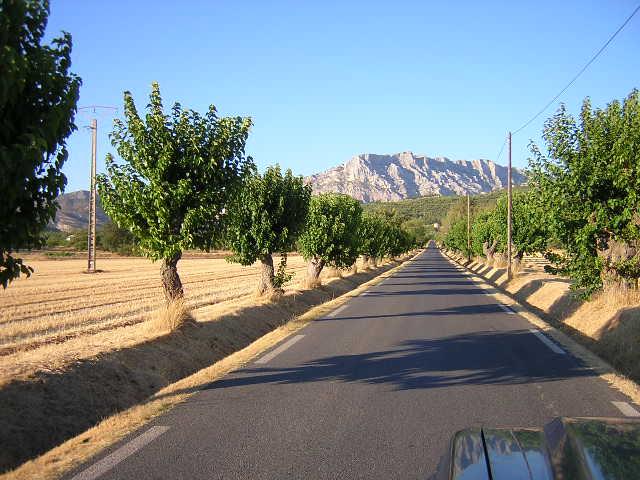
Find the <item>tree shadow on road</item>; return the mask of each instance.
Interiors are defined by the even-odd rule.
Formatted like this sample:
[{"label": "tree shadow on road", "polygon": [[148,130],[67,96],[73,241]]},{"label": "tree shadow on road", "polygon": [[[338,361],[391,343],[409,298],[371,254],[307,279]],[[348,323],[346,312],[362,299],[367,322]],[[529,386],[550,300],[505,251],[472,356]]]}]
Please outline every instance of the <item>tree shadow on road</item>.
[{"label": "tree shadow on road", "polygon": [[242,387],[260,384],[293,384],[324,381],[391,385],[394,390],[425,389],[458,386],[483,385],[510,385],[561,380],[573,377],[594,376],[594,372],[575,358],[567,356],[561,357],[547,349],[527,330],[504,332],[480,332],[435,339],[424,339],[407,341],[395,348],[367,353],[326,357],[297,366],[282,368],[275,367],[245,368],[231,376],[211,384],[207,389],[222,389]]}]

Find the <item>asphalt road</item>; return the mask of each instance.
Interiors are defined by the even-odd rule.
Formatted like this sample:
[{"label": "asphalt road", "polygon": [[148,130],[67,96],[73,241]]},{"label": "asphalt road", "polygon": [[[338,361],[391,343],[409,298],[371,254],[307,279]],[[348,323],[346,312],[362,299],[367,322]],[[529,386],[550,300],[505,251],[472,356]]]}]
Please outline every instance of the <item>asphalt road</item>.
[{"label": "asphalt road", "polygon": [[517,314],[509,313],[434,248],[428,249],[391,277],[346,304],[334,314],[315,321],[247,367],[222,378],[76,471],[76,480],[101,479],[428,479],[435,471],[455,431],[472,426],[541,426],[556,416],[625,416],[611,402],[630,402],[628,398],[613,390],[577,359],[545,342],[529,330],[536,328]]}]

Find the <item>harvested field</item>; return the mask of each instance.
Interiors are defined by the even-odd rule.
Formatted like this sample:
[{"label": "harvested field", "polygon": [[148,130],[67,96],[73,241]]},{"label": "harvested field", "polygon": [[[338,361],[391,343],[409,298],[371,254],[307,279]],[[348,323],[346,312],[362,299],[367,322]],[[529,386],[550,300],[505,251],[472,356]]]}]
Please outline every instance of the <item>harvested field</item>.
[{"label": "harvested field", "polygon": [[[31,364],[39,358],[38,350],[42,350],[48,367],[60,367],[66,357],[77,359],[93,355],[102,344],[104,352],[119,347],[119,340],[134,337],[141,339],[155,332],[142,333],[141,325],[151,319],[153,313],[164,301],[159,275],[159,264],[140,258],[109,258],[100,260],[101,273],[84,274],[85,260],[36,260],[32,263],[36,271],[32,277],[18,280],[0,294],[0,301],[3,307],[0,313],[0,386],[9,377],[28,372],[29,368],[16,371],[21,359],[28,358]],[[179,262],[179,270],[184,286],[187,306],[197,319],[203,309],[252,294],[258,282],[259,266],[245,267],[217,258],[186,258]],[[297,255],[288,258],[290,269],[295,275],[289,285],[295,284],[304,273],[304,260]]]}]

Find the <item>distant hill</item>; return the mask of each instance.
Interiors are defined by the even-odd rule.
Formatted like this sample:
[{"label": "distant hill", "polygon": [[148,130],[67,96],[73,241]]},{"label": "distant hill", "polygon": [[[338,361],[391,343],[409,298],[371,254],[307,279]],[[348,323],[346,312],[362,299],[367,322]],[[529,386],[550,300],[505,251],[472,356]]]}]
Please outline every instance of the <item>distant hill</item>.
[{"label": "distant hill", "polygon": [[[424,155],[416,155],[411,152],[404,152],[391,155],[363,154],[355,156],[342,165],[308,177],[315,192],[335,192],[344,193],[364,202],[383,201],[394,201],[422,196],[443,195],[447,196],[485,193],[504,188],[507,182],[507,168],[485,159],[453,161],[444,157],[431,158]],[[520,170],[513,168],[513,184],[517,185],[525,183],[526,178]]]},{"label": "distant hill", "polygon": [[[90,192],[85,190],[75,191],[58,196],[58,203],[60,207],[57,212],[54,221],[50,223],[49,228],[54,228],[58,230],[69,232],[75,230],[88,228],[89,218],[89,204]],[[98,228],[108,222],[109,218],[102,209],[98,196],[97,202],[96,215],[96,221]]]},{"label": "distant hill", "polygon": [[[456,196],[428,196],[410,199],[406,199],[394,202],[371,202],[363,206],[365,211],[376,212],[381,212],[387,210],[395,210],[402,219],[418,219],[428,224],[441,223],[446,216],[450,208],[464,197]],[[505,194],[505,190],[499,190],[485,194],[473,195],[471,198],[475,205],[482,209],[492,207],[496,202],[499,196]]]}]

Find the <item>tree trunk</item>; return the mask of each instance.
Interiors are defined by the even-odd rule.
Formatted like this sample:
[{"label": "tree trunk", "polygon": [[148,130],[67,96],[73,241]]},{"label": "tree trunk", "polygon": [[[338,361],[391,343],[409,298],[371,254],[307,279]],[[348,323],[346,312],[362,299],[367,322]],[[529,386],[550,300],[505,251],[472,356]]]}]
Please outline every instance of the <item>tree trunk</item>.
[{"label": "tree trunk", "polygon": [[320,285],[319,277],[325,263],[324,260],[313,257],[309,262],[308,265],[307,277],[306,281],[307,287],[312,288]]},{"label": "tree trunk", "polygon": [[620,265],[633,260],[638,260],[640,256],[640,247],[609,238],[607,242],[607,248],[598,250],[597,254],[603,262],[603,267],[601,275],[604,288],[621,286],[624,287],[633,287],[637,280],[621,275],[619,268]]},{"label": "tree trunk", "polygon": [[513,258],[513,268],[516,273],[520,270],[522,261],[524,254],[524,252],[516,252]]},{"label": "tree trunk", "polygon": [[363,255],[363,270],[369,270],[370,256],[367,255]]},{"label": "tree trunk", "polygon": [[491,245],[487,242],[483,242],[483,252],[485,256],[487,259],[487,263],[491,265],[493,265],[495,258],[495,251],[497,247],[497,240],[494,240]]},{"label": "tree trunk", "polygon": [[274,283],[274,278],[275,274],[273,260],[271,253],[260,258],[261,264],[261,274],[259,286],[257,291],[257,295],[261,296],[275,291]]},{"label": "tree trunk", "polygon": [[181,252],[180,252],[171,257],[162,259],[160,271],[164,290],[165,297],[168,303],[170,303],[184,296],[182,284],[177,269],[177,264],[181,257]]}]

